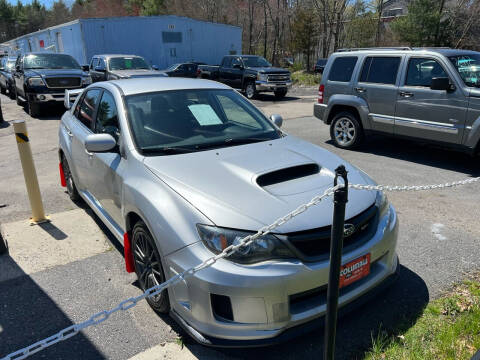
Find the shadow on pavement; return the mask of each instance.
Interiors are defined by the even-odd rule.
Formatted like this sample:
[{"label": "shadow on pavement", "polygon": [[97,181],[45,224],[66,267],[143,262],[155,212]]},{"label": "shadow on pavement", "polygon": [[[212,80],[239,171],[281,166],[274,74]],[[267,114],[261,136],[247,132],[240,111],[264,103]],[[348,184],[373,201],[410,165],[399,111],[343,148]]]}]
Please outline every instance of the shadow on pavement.
[{"label": "shadow on pavement", "polygon": [[45,222],[47,223],[42,223],[38,224],[39,227],[46,232],[52,237],[57,240],[63,240],[67,238],[68,237],[63,231],[56,227],[53,223],[49,222]]},{"label": "shadow on pavement", "polygon": [[253,100],[259,101],[278,102],[278,103],[298,100],[301,98],[294,96],[290,96],[288,95],[283,98],[278,98],[278,100],[272,92],[272,94],[268,93],[259,93],[261,94],[257,94]]},{"label": "shadow on pavement", "polygon": [[[363,359],[363,353],[372,346],[372,340],[380,330],[396,334],[412,326],[420,316],[424,308],[429,301],[429,294],[426,284],[417,274],[402,265],[399,279],[389,288],[372,301],[343,316],[338,323],[336,342],[336,354],[335,359]],[[205,349],[195,344],[192,339],[187,338],[185,346],[200,359],[215,357],[221,358],[244,359],[260,359],[265,360],[272,359],[322,359],[324,336],[323,329],[319,329],[306,335],[276,346],[250,349],[211,349],[208,356],[205,356]]]},{"label": "shadow on pavement", "polygon": [[[391,137],[370,136],[359,147],[352,151],[367,153],[398,159],[429,166],[459,172],[473,176],[480,176],[480,158],[471,156],[462,152],[426,143],[417,142],[413,140],[400,139]],[[328,139],[327,143],[333,145],[332,141]]]},{"label": "shadow on pavement", "polygon": [[[9,271],[18,276],[0,283],[0,358],[52,335],[62,329],[74,324],[57,305],[55,301],[39,287],[31,277],[25,274],[7,253],[0,256],[0,268],[6,269],[8,267]],[[104,359],[102,353],[80,332],[73,337],[52,346],[28,358],[30,359]]]},{"label": "shadow on pavement", "polygon": [[[40,109],[41,116],[40,116],[35,119],[40,120],[59,120],[66,110],[62,102],[61,104],[44,104],[43,103]],[[27,109],[25,105],[22,107],[26,115],[29,116],[27,112]]]},{"label": "shadow on pavement", "polygon": [[6,121],[0,121],[0,129],[4,128],[8,128],[10,125],[10,123],[9,122],[5,120]]}]

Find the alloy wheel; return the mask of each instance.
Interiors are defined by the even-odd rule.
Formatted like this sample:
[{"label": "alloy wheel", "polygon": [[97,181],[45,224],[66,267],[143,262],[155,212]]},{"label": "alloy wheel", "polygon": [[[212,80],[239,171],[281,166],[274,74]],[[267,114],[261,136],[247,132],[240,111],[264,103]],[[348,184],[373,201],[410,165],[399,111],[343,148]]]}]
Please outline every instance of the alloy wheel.
[{"label": "alloy wheel", "polygon": [[355,125],[350,119],[346,117],[341,117],[343,118],[338,119],[334,127],[334,134],[336,142],[342,146],[346,147],[350,145],[355,141],[356,135],[356,130]]}]

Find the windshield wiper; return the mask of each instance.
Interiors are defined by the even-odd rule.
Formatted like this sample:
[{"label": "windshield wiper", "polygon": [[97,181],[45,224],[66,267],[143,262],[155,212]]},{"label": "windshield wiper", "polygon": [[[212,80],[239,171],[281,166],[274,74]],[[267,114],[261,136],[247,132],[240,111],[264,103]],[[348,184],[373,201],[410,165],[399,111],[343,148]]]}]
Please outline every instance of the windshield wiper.
[{"label": "windshield wiper", "polygon": [[196,148],[184,147],[155,147],[153,148],[141,148],[142,152],[145,154],[163,154],[167,155],[172,154],[177,154],[188,153],[197,151],[197,149]]},{"label": "windshield wiper", "polygon": [[216,142],[210,143],[200,144],[196,146],[199,149],[215,148],[220,147],[224,147],[232,145],[239,145],[259,142],[271,140],[272,139],[265,138],[248,137],[244,138],[229,138],[224,140],[220,142]]}]

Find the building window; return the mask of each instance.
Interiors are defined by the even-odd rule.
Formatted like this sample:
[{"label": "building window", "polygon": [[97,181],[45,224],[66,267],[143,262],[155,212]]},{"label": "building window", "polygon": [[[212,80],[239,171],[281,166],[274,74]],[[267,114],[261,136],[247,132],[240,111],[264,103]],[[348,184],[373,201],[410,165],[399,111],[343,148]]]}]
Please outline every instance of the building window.
[{"label": "building window", "polygon": [[175,57],[177,56],[176,53],[176,48],[170,48],[170,55],[171,57]]},{"label": "building window", "polygon": [[181,43],[182,41],[182,33],[180,32],[162,32],[162,39],[164,43]]}]

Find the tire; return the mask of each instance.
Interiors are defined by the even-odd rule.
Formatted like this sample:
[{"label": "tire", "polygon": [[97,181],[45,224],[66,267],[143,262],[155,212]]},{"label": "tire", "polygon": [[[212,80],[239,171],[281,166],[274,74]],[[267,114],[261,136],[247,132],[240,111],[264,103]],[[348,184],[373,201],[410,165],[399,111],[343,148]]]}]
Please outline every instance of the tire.
[{"label": "tire", "polygon": [[40,114],[40,104],[32,101],[29,99],[27,99],[27,111],[30,116],[34,118],[39,116]]},{"label": "tire", "polygon": [[[161,263],[161,259],[153,238],[144,222],[140,221],[135,224],[132,233],[132,247],[135,269],[140,287],[144,291],[165,281],[165,275]],[[146,299],[151,308],[158,313],[165,314],[169,312],[170,306],[167,288],[159,294],[146,298]]]},{"label": "tire", "polygon": [[15,97],[17,105],[23,106],[23,104],[18,95],[18,93],[15,87]]},{"label": "tire", "polygon": [[351,112],[347,111],[343,111],[335,115],[331,123],[330,128],[330,132],[331,138],[335,145],[340,148],[347,149],[352,149],[358,146],[362,141],[364,136],[362,127],[356,115]]},{"label": "tire", "polygon": [[288,91],[286,89],[282,89],[280,90],[274,91],[275,98],[277,99],[281,99],[285,97]]},{"label": "tire", "polygon": [[257,94],[256,90],[256,86],[254,82],[252,81],[250,81],[246,83],[244,89],[245,95],[247,98],[248,99],[254,99]]},{"label": "tire", "polygon": [[70,198],[73,202],[77,202],[81,200],[81,198],[76,187],[69,165],[65,157],[63,155],[61,161],[64,174],[66,182],[67,190],[67,192]]}]

